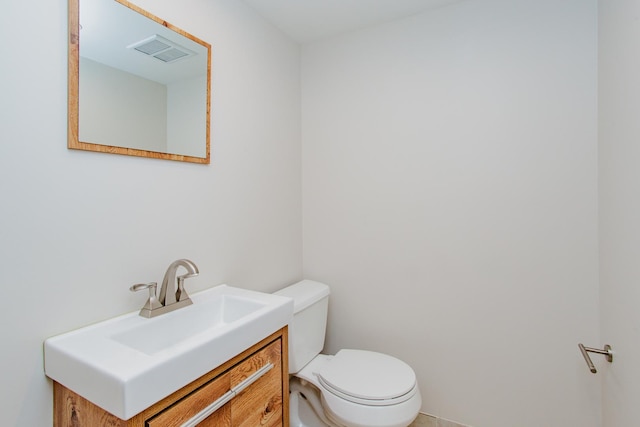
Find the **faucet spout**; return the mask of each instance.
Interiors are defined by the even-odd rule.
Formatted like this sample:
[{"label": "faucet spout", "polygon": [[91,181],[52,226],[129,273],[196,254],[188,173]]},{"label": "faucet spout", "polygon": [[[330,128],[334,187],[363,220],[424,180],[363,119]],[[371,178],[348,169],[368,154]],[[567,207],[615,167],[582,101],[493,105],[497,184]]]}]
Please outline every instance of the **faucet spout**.
[{"label": "faucet spout", "polygon": [[[184,279],[197,276],[200,273],[197,267],[192,261],[185,259],[179,259],[170,264],[165,274],[158,299],[163,306],[168,306],[177,302],[188,300],[189,298],[184,288]],[[187,271],[187,273],[177,277],[176,274],[179,267],[184,267]],[[176,279],[178,283],[178,286],[176,290]]]}]

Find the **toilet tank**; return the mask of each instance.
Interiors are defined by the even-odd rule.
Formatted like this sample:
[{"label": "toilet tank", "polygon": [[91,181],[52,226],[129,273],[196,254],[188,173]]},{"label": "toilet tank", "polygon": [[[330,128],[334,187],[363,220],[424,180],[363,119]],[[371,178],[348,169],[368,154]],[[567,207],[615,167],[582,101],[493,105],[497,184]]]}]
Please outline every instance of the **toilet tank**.
[{"label": "toilet tank", "polygon": [[288,343],[289,347],[289,373],[295,373],[299,371],[317,355],[321,352],[324,345],[327,319],[329,287],[322,283],[309,280],[304,280],[277,291],[275,294],[292,298],[294,302],[294,312],[293,319],[289,325]]}]

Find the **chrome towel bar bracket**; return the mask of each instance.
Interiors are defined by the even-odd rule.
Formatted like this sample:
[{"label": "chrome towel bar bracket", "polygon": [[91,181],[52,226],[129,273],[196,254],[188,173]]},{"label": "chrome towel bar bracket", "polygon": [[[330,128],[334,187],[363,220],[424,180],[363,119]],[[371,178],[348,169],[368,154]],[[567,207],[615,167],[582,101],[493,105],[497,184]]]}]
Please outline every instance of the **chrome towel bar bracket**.
[{"label": "chrome towel bar bracket", "polygon": [[597,349],[589,347],[585,347],[582,343],[579,343],[578,346],[588,366],[590,371],[595,374],[597,371],[588,353],[589,352],[601,354],[605,355],[606,360],[610,363],[613,361],[613,352],[611,346],[607,344],[605,345],[603,350],[601,349]]}]

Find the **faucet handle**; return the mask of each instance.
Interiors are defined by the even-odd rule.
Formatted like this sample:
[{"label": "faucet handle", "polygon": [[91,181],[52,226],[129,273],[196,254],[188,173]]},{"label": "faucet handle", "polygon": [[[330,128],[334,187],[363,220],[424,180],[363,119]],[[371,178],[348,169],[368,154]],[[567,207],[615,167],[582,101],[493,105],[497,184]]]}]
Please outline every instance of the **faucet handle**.
[{"label": "faucet handle", "polygon": [[187,274],[180,276],[177,277],[178,288],[176,294],[176,299],[178,302],[190,299],[190,298],[186,291],[184,287],[184,279],[197,276],[197,272],[196,274]]},{"label": "faucet handle", "polygon": [[156,282],[145,283],[136,284],[132,285],[129,289],[134,292],[146,289],[150,290],[149,291],[149,297],[146,303],[143,308],[143,309],[151,310],[156,309],[162,307],[162,304],[158,300],[156,296],[157,286]]}]

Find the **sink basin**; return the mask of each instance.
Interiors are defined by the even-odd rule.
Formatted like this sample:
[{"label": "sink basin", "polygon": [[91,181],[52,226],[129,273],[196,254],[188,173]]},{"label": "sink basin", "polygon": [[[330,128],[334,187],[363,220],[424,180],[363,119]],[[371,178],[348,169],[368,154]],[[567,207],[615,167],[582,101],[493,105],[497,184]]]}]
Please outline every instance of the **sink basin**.
[{"label": "sink basin", "polygon": [[293,314],[293,301],[285,297],[222,285],[191,295],[192,305],[150,319],[139,316],[137,311],[45,340],[45,373],[49,377],[121,419],[126,420],[208,372],[289,323]]},{"label": "sink basin", "polygon": [[169,348],[181,345],[198,334],[222,328],[247,316],[266,306],[266,302],[223,294],[213,298],[206,304],[187,307],[189,310],[180,311],[179,315],[170,316],[169,314],[157,318],[155,322],[144,322],[115,334],[110,337],[117,342],[147,354],[152,355]]}]

